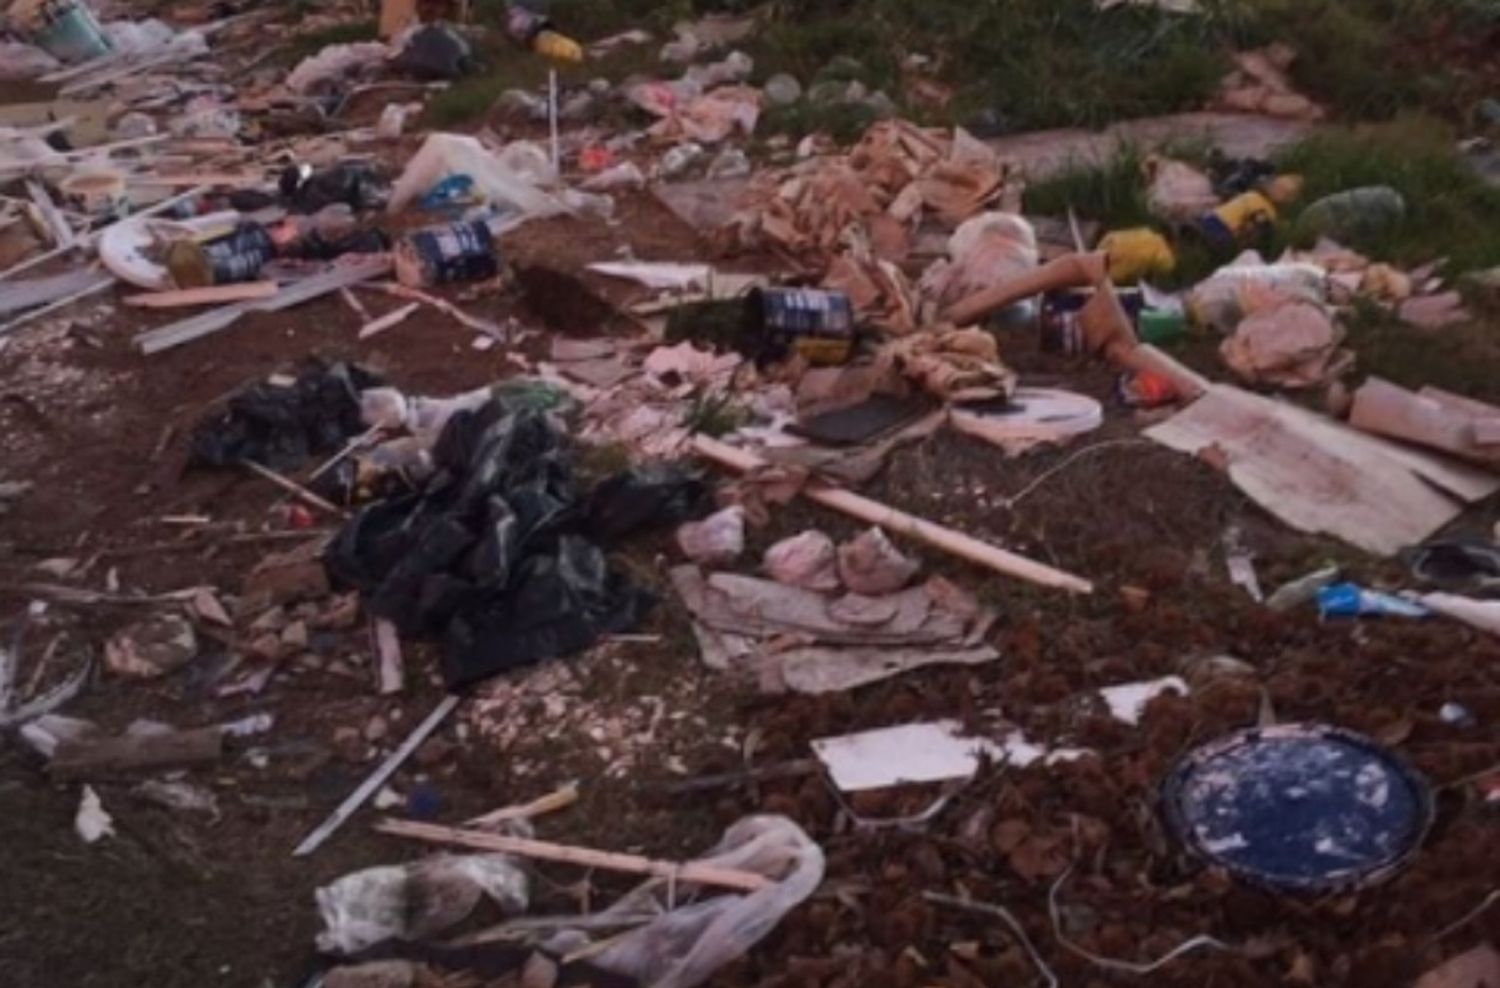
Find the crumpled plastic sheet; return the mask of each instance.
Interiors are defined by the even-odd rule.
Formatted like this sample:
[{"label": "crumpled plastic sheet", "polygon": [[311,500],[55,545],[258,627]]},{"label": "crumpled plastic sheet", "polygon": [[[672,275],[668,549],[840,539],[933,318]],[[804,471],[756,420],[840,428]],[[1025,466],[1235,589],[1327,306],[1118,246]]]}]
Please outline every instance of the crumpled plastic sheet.
[{"label": "crumpled plastic sheet", "polygon": [[437,855],[399,866],[379,866],[351,873],[315,890],[315,898],[325,929],[317,935],[317,948],[328,953],[353,954],[388,940],[415,940],[441,933],[465,919],[483,896],[490,898],[509,914],[524,912],[529,901],[527,876],[508,857],[498,854],[475,855]]},{"label": "crumpled plastic sheet", "polygon": [[633,629],[654,599],[610,568],[596,538],[616,537],[649,526],[682,520],[669,509],[681,496],[662,474],[641,501],[629,478],[606,481],[586,500],[576,490],[560,432],[547,415],[521,403],[496,396],[477,408],[458,411],[448,420],[432,452],[436,473],[421,491],[368,505],[345,525],[324,559],[335,581],[360,589],[372,614],[391,620],[405,638],[439,638],[444,642],[443,674],[452,689],[515,667],[583,650],[603,635]]},{"label": "crumpled plastic sheet", "polygon": [[[610,945],[591,959],[601,969],[634,978],[638,983],[653,988],[688,988],[705,983],[713,974],[742,955],[771,932],[790,911],[807,899],[822,881],[825,865],[823,850],[792,821],[782,816],[763,815],[744,818],[729,827],[718,844],[694,863],[756,872],[776,882],[753,893],[721,895],[667,911],[651,922],[614,939]],[[621,899],[602,914],[639,912],[642,904],[640,890]]]},{"label": "crumpled plastic sheet", "polygon": [[303,372],[290,387],[261,382],[230,398],[226,409],[200,422],[193,432],[189,456],[189,466],[228,466],[247,459],[278,470],[297,465],[312,456],[340,451],[351,437],[365,431],[361,416],[360,391],[381,384],[380,379],[357,366],[340,363]]}]

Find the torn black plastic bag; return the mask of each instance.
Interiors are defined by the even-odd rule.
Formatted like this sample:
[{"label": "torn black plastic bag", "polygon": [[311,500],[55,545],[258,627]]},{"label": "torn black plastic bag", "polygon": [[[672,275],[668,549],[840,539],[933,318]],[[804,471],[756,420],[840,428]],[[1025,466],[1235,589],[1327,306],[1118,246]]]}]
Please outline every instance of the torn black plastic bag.
[{"label": "torn black plastic bag", "polygon": [[370,505],[348,522],[325,559],[334,579],[360,589],[373,613],[391,620],[405,637],[439,638],[444,644],[444,675],[450,687],[459,687],[508,669],[584,649],[602,635],[634,628],[653,600],[609,568],[602,550],[582,534],[586,523],[558,433],[545,414],[496,398],[478,409],[453,416],[432,452],[437,472],[422,492]]},{"label": "torn black plastic bag", "polygon": [[201,421],[193,432],[188,462],[190,466],[229,466],[248,459],[275,469],[293,468],[312,456],[334,453],[366,428],[361,418],[359,396],[362,390],[383,384],[381,379],[356,366],[341,363],[309,369],[287,387],[263,381],[229,398],[226,409]]},{"label": "torn black plastic bag", "polygon": [[670,463],[648,463],[616,474],[599,483],[592,492],[587,503],[588,532],[595,538],[608,544],[634,532],[649,528],[662,528],[701,518],[711,513],[715,507],[708,487],[699,474]]}]

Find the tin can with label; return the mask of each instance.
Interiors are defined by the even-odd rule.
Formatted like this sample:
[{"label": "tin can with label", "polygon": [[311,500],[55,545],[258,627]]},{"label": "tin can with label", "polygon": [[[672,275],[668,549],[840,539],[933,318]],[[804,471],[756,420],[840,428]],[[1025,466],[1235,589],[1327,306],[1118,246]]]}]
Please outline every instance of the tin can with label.
[{"label": "tin can with label", "polygon": [[394,263],[398,281],[411,287],[422,287],[453,282],[481,280],[497,276],[500,262],[493,235],[486,221],[475,220],[421,230],[408,234],[397,244]]},{"label": "tin can with label", "polygon": [[277,255],[276,245],[269,231],[257,224],[244,224],[225,237],[206,243],[182,241],[172,244],[167,253],[166,262],[175,284],[183,288],[228,284],[255,280],[266,263]]},{"label": "tin can with label", "polygon": [[851,301],[845,293],[815,289],[771,287],[755,289],[747,297],[746,328],[751,348],[760,361],[778,360],[795,354],[815,365],[832,365],[846,362],[852,354],[856,338],[855,320]]}]

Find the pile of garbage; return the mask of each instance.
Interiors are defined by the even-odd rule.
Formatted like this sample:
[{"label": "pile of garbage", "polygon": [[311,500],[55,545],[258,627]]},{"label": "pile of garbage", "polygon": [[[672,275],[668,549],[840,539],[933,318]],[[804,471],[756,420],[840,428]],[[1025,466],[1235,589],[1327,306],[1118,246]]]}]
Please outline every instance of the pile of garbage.
[{"label": "pile of garbage", "polygon": [[[1265,592],[1237,528],[1216,549],[1259,615],[1246,639],[1283,620],[1444,620],[1500,636],[1500,552],[1490,540],[1438,537],[1468,509],[1500,491],[1500,408],[1436,387],[1357,379],[1351,315],[1374,307],[1430,333],[1469,319],[1468,304],[1437,261],[1404,269],[1361,250],[1404,223],[1411,204],[1386,185],[1342,189],[1309,201],[1302,178],[1260,158],[1146,156],[1138,182],[1151,224],[1087,232],[1077,217],[1023,216],[1024,178],[996,148],[961,128],[927,128],[891,114],[843,149],[812,137],[764,168],[749,153],[765,110],[807,98],[872,99],[868,92],[808,93],[789,75],[764,81],[738,45],[757,29],[753,17],[682,24],[661,51],[663,78],[505,93],[493,109],[511,135],[413,132],[426,94],[477,70],[480,31],[383,4],[379,39],[330,45],[285,69],[219,65],[220,44],[255,40],[256,11],[182,31],[155,21],[100,22],[82,0],[16,0],[0,73],[110,97],[96,134],[70,116],[0,128],[0,335],[117,287],[142,312],[195,310],[137,333],[132,360],[179,348],[208,355],[241,318],[323,302],[357,317],[347,346],[381,348],[369,365],[322,361],[247,381],[202,409],[181,443],[187,472],[240,472],[285,497],[240,544],[288,541],[245,570],[233,592],[199,585],[148,598],[72,586],[94,563],[50,558],[39,596],[147,607],[110,633],[101,661],[112,680],[164,681],[193,666],[213,641],[227,657],[193,686],[205,701],[262,697],[293,673],[324,671],[383,699],[442,692],[397,744],[384,718],[345,740],[381,757],[292,853],[313,854],[370,803],[394,811],[375,831],[456,851],[354,872],[317,889],[324,985],[418,984],[434,972],[482,971],[535,983],[700,985],[760,943],[859,851],[824,858],[817,827],[852,845],[888,827],[919,835],[986,773],[1052,768],[1098,785],[1100,752],[1139,729],[1129,784],[1157,789],[1164,815],[1152,838],[1263,890],[1345,892],[1408,866],[1433,824],[1432,788],[1379,740],[1334,725],[1265,723],[1206,742],[1147,722],[1213,686],[1231,696],[1260,670],[1230,659],[1123,683],[1100,655],[1081,693],[1038,665],[1037,613],[1083,615],[1070,659],[1118,601],[1131,638],[1152,627],[1142,614],[1183,578],[1122,586],[1008,524],[1018,503],[1098,450],[1151,447],[1163,458],[1207,464],[1273,520],[1409,566],[1409,582],[1382,588],[1328,565]],[[536,821],[577,801],[578,787],[446,825],[440,800],[392,796],[387,784],[469,698],[521,678],[630,641],[661,645],[674,625],[697,652],[708,678],[845,727],[775,742],[808,750],[767,777],[808,786],[729,825],[719,843],[686,862],[545,840]],[[91,682],[91,661],[49,689],[16,688],[21,633],[0,656],[0,726],[16,726],[56,780],[85,783],[75,826],[87,843],[118,838],[99,791],[119,770],[157,775],[268,757],[256,740],[275,720],[256,716],[185,729],[153,722],[116,730],[58,713]],[[1013,491],[959,490],[992,518],[979,527],[880,484],[899,451],[968,441],[1019,476]],[[1027,883],[1050,877],[1055,939],[1072,947],[1054,910],[1070,862],[1109,825],[1068,809],[1071,842],[986,806],[953,830]],[[448,395],[405,390],[403,323],[429,315],[465,330],[469,352],[504,354],[504,378]],[[1322,112],[1288,82],[1290,50],[1274,46],[1240,55],[1219,99],[1233,109],[1314,121]],[[644,879],[606,909],[532,916],[536,861]],[[668,249],[630,228],[668,213],[656,193],[701,168],[725,219]],[[503,25],[518,55],[574,64],[586,51],[540,13],[516,4]],[[1060,703],[1023,732],[1015,709],[980,709],[985,679],[1014,658],[1026,695]],[[219,815],[211,789],[157,777],[143,799]],[[1007,909],[930,891],[923,904],[1007,919],[1029,958],[1058,983]],[[953,886],[936,851],[888,864],[889,881]],[[1308,825],[1282,842],[1287,794],[1306,786]],[[818,921],[831,930],[874,892],[850,886]],[[604,133],[595,108],[614,99],[635,129]],[[505,920],[456,942],[445,938],[486,908]],[[1188,251],[1223,262],[1191,284],[1181,276]],[[749,737],[728,784],[758,783]],[[798,707],[868,689],[879,706]],[[831,522],[785,527],[793,501]],[[591,54],[651,40],[634,32],[588,46]],[[1335,849],[1312,832],[1332,819],[1349,839]],[[1325,411],[1266,392],[1321,393]],[[1205,935],[1166,956],[1225,947]],[[28,490],[0,487],[0,512]]]}]

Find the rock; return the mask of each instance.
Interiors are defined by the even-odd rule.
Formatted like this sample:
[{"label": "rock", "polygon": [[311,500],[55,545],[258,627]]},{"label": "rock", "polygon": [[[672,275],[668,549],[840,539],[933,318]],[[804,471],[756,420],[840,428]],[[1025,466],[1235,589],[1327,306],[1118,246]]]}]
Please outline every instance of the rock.
[{"label": "rock", "polygon": [[458,746],[444,738],[434,737],[429,739],[413,754],[413,761],[418,767],[431,768],[447,763],[455,754]]},{"label": "rock", "polygon": [[774,106],[786,106],[796,103],[803,96],[803,88],[800,82],[792,75],[785,73],[778,73],[767,80],[762,90],[764,96],[769,103]]},{"label": "rock", "polygon": [[725,148],[710,164],[706,172],[706,177],[710,179],[727,179],[748,176],[753,169],[746,153],[738,148]]},{"label": "rock", "polygon": [[559,971],[557,963],[541,952],[534,952],[527,960],[520,974],[519,988],[553,988],[557,984]]},{"label": "rock", "polygon": [[1182,666],[1183,677],[1193,689],[1197,690],[1209,683],[1227,679],[1254,679],[1257,675],[1257,669],[1252,665],[1229,655],[1216,655],[1187,660]]},{"label": "rock", "polygon": [[297,621],[289,624],[282,630],[280,639],[283,646],[288,650],[297,651],[305,650],[308,646],[309,638],[307,626],[303,621]]},{"label": "rock", "polygon": [[371,742],[377,742],[386,737],[389,732],[388,722],[378,715],[371,718],[364,730],[364,738]]},{"label": "rock", "polygon": [[310,627],[322,630],[344,630],[354,627],[358,622],[360,610],[358,593],[350,593],[334,597],[329,605],[316,616],[309,620]]},{"label": "rock", "polygon": [[245,647],[245,651],[249,654],[260,658],[274,661],[280,659],[285,653],[278,633],[269,631],[251,640]]},{"label": "rock", "polygon": [[560,120],[567,121],[584,121],[595,115],[598,108],[597,99],[591,92],[583,91],[570,96],[560,104],[558,115]]},{"label": "rock", "polygon": [[361,761],[365,750],[365,746],[359,730],[351,726],[344,726],[335,730],[333,737],[333,747],[340,757],[346,761],[351,762]]},{"label": "rock", "polygon": [[533,120],[544,121],[548,118],[548,108],[547,101],[538,95],[522,89],[508,89],[501,93],[494,105],[495,109],[503,114],[528,117]]},{"label": "rock", "polygon": [[198,645],[192,623],[183,616],[175,614],[160,614],[128,627],[107,642],[105,648],[105,664],[113,673],[133,678],[156,678],[167,674],[189,663],[198,654]]},{"label": "rock", "polygon": [[1151,598],[1151,591],[1142,587],[1130,585],[1121,587],[1119,592],[1123,603],[1127,610],[1133,613],[1140,613],[1149,605]]},{"label": "rock", "polygon": [[197,592],[189,603],[190,609],[197,618],[205,622],[227,627],[233,624],[227,611],[214,592],[205,588]]},{"label": "rock", "polygon": [[884,119],[898,116],[900,112],[894,101],[882,90],[877,90],[864,99],[865,105],[871,109],[877,117]]},{"label": "rock", "polygon": [[817,73],[821,79],[843,81],[856,80],[864,76],[866,72],[865,66],[858,59],[848,55],[840,55],[832,59]]},{"label": "rock", "polygon": [[744,530],[745,512],[741,506],[736,505],[724,509],[700,521],[683,523],[676,532],[676,540],[679,548],[690,559],[700,564],[715,565],[731,562],[744,550]]},{"label": "rock", "polygon": [[35,564],[34,568],[38,571],[47,576],[57,579],[64,579],[79,566],[79,559],[71,557],[54,557],[42,561]]},{"label": "rock", "polygon": [[681,175],[703,158],[706,152],[702,145],[692,142],[688,142],[671,148],[662,156],[659,166],[659,173],[664,178],[673,178]]},{"label": "rock", "polygon": [[286,609],[280,606],[275,606],[263,612],[249,626],[249,631],[265,633],[279,633],[289,624],[289,619]]},{"label": "rock", "polygon": [[890,541],[881,528],[873,527],[838,548],[838,572],[845,586],[854,593],[871,596],[892,593],[904,587],[918,572],[921,564],[904,556]]},{"label": "rock", "polygon": [[327,595],[330,589],[323,563],[317,558],[306,559],[283,557],[270,557],[252,570],[245,581],[244,592],[247,597],[264,600],[270,604],[279,604],[305,598],[315,598]]},{"label": "rock", "polygon": [[158,130],[156,122],[150,115],[137,111],[123,114],[115,124],[113,130],[113,136],[118,140],[128,140],[146,137],[156,134]]},{"label": "rock", "polygon": [[401,960],[387,960],[334,968],[324,974],[321,983],[324,988],[413,988],[417,981],[418,967],[412,962]]},{"label": "rock", "polygon": [[838,590],[837,552],[833,541],[825,534],[816,530],[807,530],[797,535],[780,541],[770,547],[763,556],[762,568],[773,580],[791,586],[820,591]]}]

